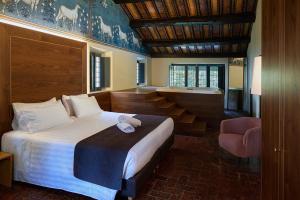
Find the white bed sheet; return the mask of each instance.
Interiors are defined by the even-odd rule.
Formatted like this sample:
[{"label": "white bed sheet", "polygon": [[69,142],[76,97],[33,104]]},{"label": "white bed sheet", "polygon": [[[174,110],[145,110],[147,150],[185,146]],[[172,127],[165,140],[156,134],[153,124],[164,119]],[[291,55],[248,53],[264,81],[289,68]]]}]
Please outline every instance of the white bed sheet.
[{"label": "white bed sheet", "polygon": [[[97,199],[110,200],[114,199],[117,191],[94,184],[78,179],[73,175],[73,166],[75,145],[81,140],[109,127],[116,124],[120,113],[106,112],[99,114],[78,119],[74,119],[73,123],[50,129],[36,133],[28,133],[20,131],[12,131],[3,135],[2,140],[2,150],[13,153],[14,157],[14,180],[25,182],[47,187],[64,190],[88,196]],[[148,163],[156,151],[166,140],[172,133],[174,126],[173,120],[169,118],[135,145],[129,151],[124,165],[123,178],[128,179],[132,177]]]}]

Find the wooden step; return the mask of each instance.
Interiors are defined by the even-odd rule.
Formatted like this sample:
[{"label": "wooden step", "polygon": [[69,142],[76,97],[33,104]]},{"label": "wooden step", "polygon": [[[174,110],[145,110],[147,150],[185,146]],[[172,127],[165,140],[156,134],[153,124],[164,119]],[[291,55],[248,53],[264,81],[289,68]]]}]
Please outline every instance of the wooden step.
[{"label": "wooden step", "polygon": [[187,129],[184,129],[186,130],[181,132],[184,134],[186,134],[192,136],[199,137],[203,136],[206,132],[206,122],[203,122],[197,119],[194,123],[192,127]]},{"label": "wooden step", "polygon": [[176,104],[173,102],[168,102],[166,103],[165,103],[159,106],[159,108],[165,109],[169,109],[174,107]]},{"label": "wooden step", "polygon": [[187,125],[193,124],[196,118],[196,115],[185,113],[181,118],[179,122],[182,124],[189,124]]},{"label": "wooden step", "polygon": [[181,117],[184,113],[186,110],[183,108],[177,108],[179,107],[176,108],[169,113],[171,114],[169,114],[172,118],[177,119]]},{"label": "wooden step", "polygon": [[199,137],[204,136],[202,135],[206,133],[206,122],[203,122],[196,118],[196,119],[193,124],[187,125],[179,124],[175,124],[175,133],[181,135],[185,135]]},{"label": "wooden step", "polygon": [[146,92],[144,96],[147,98],[145,99],[151,99],[157,97],[158,93],[157,95],[157,92],[148,92],[147,94]]},{"label": "wooden step", "polygon": [[177,105],[173,102],[167,102],[160,105],[157,105],[158,109],[159,107],[159,112],[160,112],[164,115],[169,115],[167,114],[171,112],[171,109],[172,111],[175,107]]},{"label": "wooden step", "polygon": [[197,119],[194,123],[194,124],[190,131],[194,132],[195,133],[199,132],[202,133],[206,131],[206,126],[207,126],[206,122],[201,121]]},{"label": "wooden step", "polygon": [[155,97],[151,99],[150,98],[150,102],[158,104],[162,103],[166,101],[165,97],[162,97],[159,96]]},{"label": "wooden step", "polygon": [[162,97],[158,96],[156,97],[155,97],[149,101],[151,101],[156,102],[161,100],[165,100],[165,97]]}]

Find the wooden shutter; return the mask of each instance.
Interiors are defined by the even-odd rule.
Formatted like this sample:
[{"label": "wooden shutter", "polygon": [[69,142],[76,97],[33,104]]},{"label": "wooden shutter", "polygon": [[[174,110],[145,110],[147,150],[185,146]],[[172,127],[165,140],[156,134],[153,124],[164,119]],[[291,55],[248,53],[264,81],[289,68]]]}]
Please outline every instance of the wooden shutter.
[{"label": "wooden shutter", "polygon": [[143,63],[139,63],[138,68],[139,66],[139,75],[138,73],[139,79],[139,84],[141,84],[145,83],[145,64]]},{"label": "wooden shutter", "polygon": [[218,86],[219,88],[224,90],[225,88],[225,68],[224,66],[220,66],[219,68],[218,66]]},{"label": "wooden shutter", "polygon": [[110,59],[110,57],[102,57],[101,60],[102,69],[101,86],[104,87],[110,87],[110,62],[111,64]]}]

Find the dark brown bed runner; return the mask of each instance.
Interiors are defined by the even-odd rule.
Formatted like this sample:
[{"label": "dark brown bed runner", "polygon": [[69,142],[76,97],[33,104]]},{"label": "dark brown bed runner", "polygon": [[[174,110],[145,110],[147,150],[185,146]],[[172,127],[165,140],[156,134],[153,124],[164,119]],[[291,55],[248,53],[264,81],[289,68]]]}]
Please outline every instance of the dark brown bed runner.
[{"label": "dark brown bed runner", "polygon": [[120,131],[116,125],[110,127],[83,140],[76,144],[74,155],[74,176],[82,180],[96,184],[105,187],[117,190],[121,190],[124,164],[128,153],[131,148],[153,130],[168,118],[167,117],[150,115],[136,115],[133,117],[142,121],[142,126],[136,128],[136,132],[127,134]]}]

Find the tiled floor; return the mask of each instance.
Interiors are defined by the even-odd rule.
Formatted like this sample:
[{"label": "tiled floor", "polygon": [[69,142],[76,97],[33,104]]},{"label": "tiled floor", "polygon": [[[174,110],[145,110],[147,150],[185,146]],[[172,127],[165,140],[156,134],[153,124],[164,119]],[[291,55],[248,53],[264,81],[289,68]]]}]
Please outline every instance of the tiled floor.
[{"label": "tiled floor", "polygon": [[[217,143],[217,133],[207,133],[205,136],[197,138],[196,137],[176,136],[175,144],[164,160],[160,165],[158,172],[148,181],[143,190],[137,199],[142,200],[163,200],[167,199],[174,200],[178,199],[185,200],[258,200],[260,195],[260,184],[259,163],[256,159],[249,162],[243,159],[240,163],[238,159],[220,150]],[[0,187],[0,199],[11,200],[49,200],[90,199],[79,195],[61,191],[43,188],[22,183],[14,183],[12,190]]]}]

